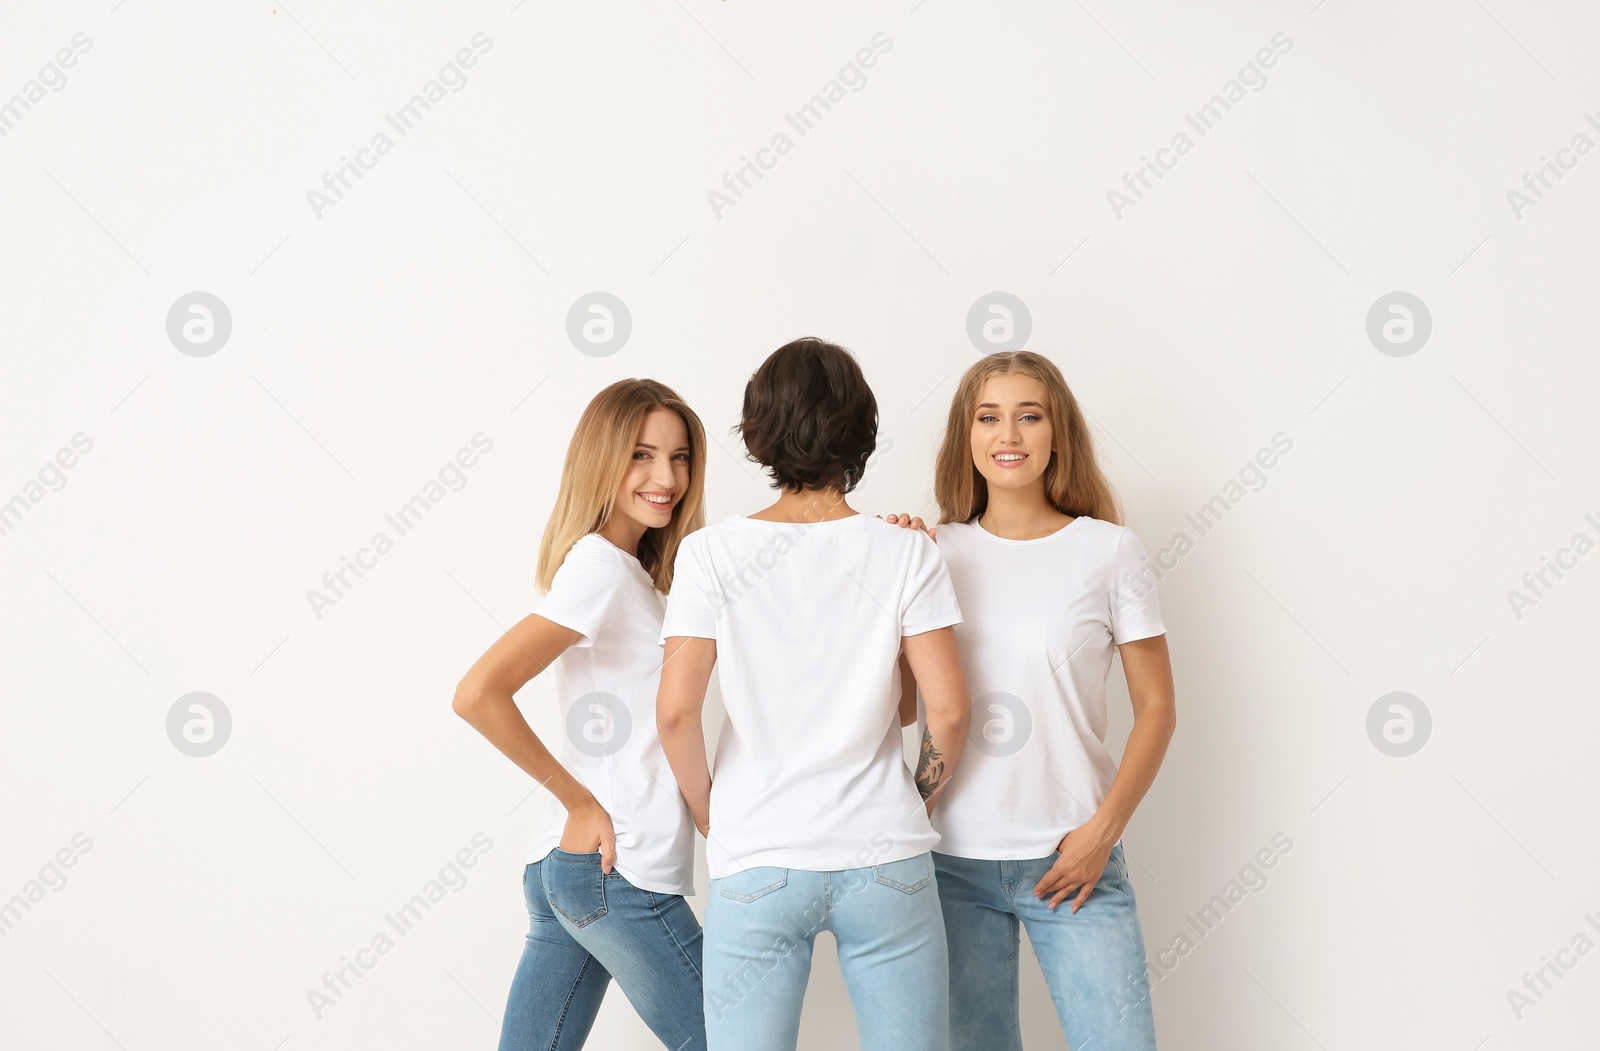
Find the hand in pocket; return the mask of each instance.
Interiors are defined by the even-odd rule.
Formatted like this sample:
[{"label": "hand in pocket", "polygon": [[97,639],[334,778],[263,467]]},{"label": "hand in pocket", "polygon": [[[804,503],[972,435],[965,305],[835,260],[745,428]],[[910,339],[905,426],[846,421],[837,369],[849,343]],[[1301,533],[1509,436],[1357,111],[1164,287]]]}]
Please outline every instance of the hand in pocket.
[{"label": "hand in pocket", "polygon": [[569,810],[559,845],[561,850],[571,853],[600,853],[602,873],[610,874],[615,861],[615,834],[611,819],[603,807],[591,796],[586,803]]}]

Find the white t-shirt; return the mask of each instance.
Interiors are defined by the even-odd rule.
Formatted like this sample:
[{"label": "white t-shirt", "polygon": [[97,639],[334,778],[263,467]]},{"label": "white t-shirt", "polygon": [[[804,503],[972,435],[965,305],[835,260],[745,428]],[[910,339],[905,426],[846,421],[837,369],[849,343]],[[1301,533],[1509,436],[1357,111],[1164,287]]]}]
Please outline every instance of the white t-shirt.
[{"label": "white t-shirt", "polygon": [[857,868],[909,858],[930,850],[937,840],[903,755],[898,713],[900,639],[961,622],[947,570],[929,537],[860,514],[811,524],[776,523],[736,515],[689,535],[680,547],[661,637],[706,637],[716,640],[719,678],[726,716],[713,761],[707,854],[710,877],[720,879],[748,867],[771,865],[813,871]]},{"label": "white t-shirt", "polygon": [[972,731],[932,821],[941,838],[938,852],[973,859],[1020,860],[1049,856],[1067,832],[1087,822],[1101,804],[1117,769],[1104,744],[1107,725],[1105,685],[1116,645],[1164,633],[1154,583],[1143,546],[1131,529],[1082,515],[1048,537],[1018,541],[994,536],[976,522],[939,524],[936,535],[965,618],[955,633],[973,701]]},{"label": "white t-shirt", "polygon": [[[658,640],[663,610],[661,596],[639,561],[594,532],[579,538],[557,570],[550,591],[533,613],[584,635],[556,659],[557,691],[563,726],[560,763],[589,790],[610,816],[616,836],[616,870],[637,888],[667,894],[693,895],[694,824],[659,741],[654,712],[662,658]],[[526,861],[540,861],[559,843],[568,812],[551,796]]]}]

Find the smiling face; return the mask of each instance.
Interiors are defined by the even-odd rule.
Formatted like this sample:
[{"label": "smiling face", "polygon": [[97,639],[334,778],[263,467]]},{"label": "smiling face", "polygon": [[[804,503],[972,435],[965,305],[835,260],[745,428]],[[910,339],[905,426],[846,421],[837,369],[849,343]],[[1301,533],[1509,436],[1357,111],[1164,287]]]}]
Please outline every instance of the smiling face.
[{"label": "smiling face", "polygon": [[613,517],[619,514],[632,521],[635,540],[648,528],[663,528],[670,523],[673,511],[688,488],[690,476],[690,451],[688,431],[683,419],[671,409],[655,409],[648,414],[640,428],[630,463],[615,498]]},{"label": "smiling face", "polygon": [[984,384],[971,419],[970,442],[973,462],[989,486],[1007,489],[1020,489],[1033,485],[1040,485],[1051,458],[1054,435],[1048,412],[1048,396],[1044,383],[1026,374],[1012,373],[990,377]]}]

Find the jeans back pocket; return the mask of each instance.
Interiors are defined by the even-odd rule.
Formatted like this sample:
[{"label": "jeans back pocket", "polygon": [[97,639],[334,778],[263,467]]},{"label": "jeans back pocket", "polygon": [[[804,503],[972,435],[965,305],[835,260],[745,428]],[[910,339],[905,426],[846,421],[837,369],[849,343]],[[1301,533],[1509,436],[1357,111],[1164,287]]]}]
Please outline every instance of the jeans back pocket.
[{"label": "jeans back pocket", "polygon": [[920,855],[894,862],[873,866],[873,878],[877,882],[908,894],[915,893],[929,884],[933,879],[933,867],[930,853]]},{"label": "jeans back pocket", "polygon": [[788,869],[783,867],[758,866],[734,874],[716,881],[719,895],[730,900],[749,903],[784,887],[787,883]]},{"label": "jeans back pocket", "polygon": [[575,927],[582,928],[605,914],[607,910],[599,853],[573,854],[556,848],[540,867],[546,893],[552,907]]}]

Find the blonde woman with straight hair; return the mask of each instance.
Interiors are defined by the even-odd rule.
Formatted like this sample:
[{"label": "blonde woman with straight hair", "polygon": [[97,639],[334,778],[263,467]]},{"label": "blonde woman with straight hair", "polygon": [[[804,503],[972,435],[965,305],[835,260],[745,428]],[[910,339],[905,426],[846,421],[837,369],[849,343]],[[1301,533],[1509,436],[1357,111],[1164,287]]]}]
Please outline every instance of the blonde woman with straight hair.
[{"label": "blonde woman with straight hair", "polygon": [[[546,598],[481,656],[457,686],[453,709],[552,796],[527,854],[522,885],[531,924],[509,994],[499,1047],[503,1051],[573,1051],[583,1046],[613,976],[650,1030],[672,1051],[705,1049],[701,926],[683,896],[693,893],[693,824],[656,735],[655,699],[663,660],[658,638],[677,551],[685,536],[702,526],[706,438],[700,420],[672,390],[651,379],[625,379],[603,389],[584,410],[567,451],[559,492],[540,546],[536,578]],[[514,693],[553,663],[564,736],[559,763],[518,711]]]},{"label": "blonde woman with straight hair", "polygon": [[[954,630],[973,698],[971,740],[932,820],[941,837],[933,855],[949,948],[951,1051],[1020,1051],[1017,964],[1020,926],[1026,927],[1070,1047],[1107,1051],[1150,1051],[1156,1046],[1145,951],[1120,836],[1156,775],[1175,727],[1174,686],[1153,574],[1139,539],[1122,522],[1116,496],[1099,465],[1084,414],[1055,364],[1033,352],[988,355],[968,368],[955,392],[936,464],[935,492],[940,514],[934,536],[950,574],[964,619]],[[1135,719],[1119,767],[1106,748],[1106,684],[1114,649],[1121,656]],[[916,689],[908,684],[902,696],[901,721],[916,721]],[[918,527],[920,520],[896,514],[890,522]]]}]

